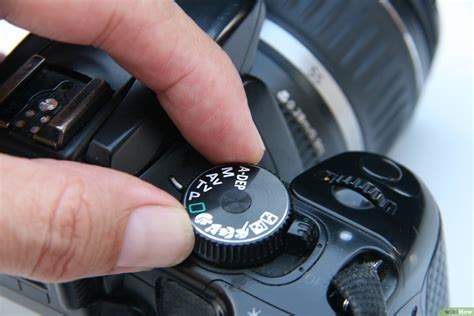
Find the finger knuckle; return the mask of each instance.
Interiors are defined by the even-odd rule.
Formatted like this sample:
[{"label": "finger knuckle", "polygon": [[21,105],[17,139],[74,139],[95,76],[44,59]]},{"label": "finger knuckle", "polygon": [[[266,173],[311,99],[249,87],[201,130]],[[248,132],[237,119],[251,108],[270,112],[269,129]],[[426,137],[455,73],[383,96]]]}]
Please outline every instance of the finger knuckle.
[{"label": "finger knuckle", "polygon": [[92,40],[92,45],[96,47],[102,48],[106,50],[109,45],[114,42],[118,35],[119,35],[117,31],[126,16],[119,3],[111,2],[111,5],[115,3],[115,6],[111,8],[110,12],[104,22],[102,29],[98,33],[94,40]]},{"label": "finger knuckle", "polygon": [[16,10],[15,8],[16,6],[16,1],[7,0],[0,2],[0,19],[4,19],[6,20],[12,15],[13,15]]},{"label": "finger knuckle", "polygon": [[85,182],[80,178],[70,178],[60,187],[60,191],[53,200],[48,210],[47,223],[45,223],[45,236],[41,243],[41,249],[37,260],[33,267],[31,274],[49,280],[60,280],[69,277],[81,264],[81,260],[87,248],[91,234],[91,228],[90,207],[85,198]]}]

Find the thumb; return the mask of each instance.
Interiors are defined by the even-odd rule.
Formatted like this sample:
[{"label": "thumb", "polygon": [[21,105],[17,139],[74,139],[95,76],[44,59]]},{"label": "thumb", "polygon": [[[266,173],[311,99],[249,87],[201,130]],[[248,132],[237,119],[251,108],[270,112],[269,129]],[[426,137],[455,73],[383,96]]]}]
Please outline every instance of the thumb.
[{"label": "thumb", "polygon": [[28,160],[0,154],[0,273],[12,274],[39,280],[57,282],[104,274],[135,271],[177,264],[186,258],[192,250],[194,238],[189,218],[181,204],[168,194],[134,177],[109,169],[72,162],[41,159]]}]

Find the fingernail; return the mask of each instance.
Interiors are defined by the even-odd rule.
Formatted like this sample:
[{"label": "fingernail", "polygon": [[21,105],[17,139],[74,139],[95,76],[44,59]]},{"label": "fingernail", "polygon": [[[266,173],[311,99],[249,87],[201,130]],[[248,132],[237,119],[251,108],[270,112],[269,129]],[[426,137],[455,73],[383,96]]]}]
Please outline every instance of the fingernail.
[{"label": "fingernail", "polygon": [[126,228],[121,252],[117,261],[115,271],[151,269],[149,267],[165,267],[175,265],[181,262],[191,253],[194,242],[194,236],[193,231],[189,217],[184,209],[153,206],[138,208],[130,216]]},{"label": "fingernail", "polygon": [[256,160],[258,164],[261,160],[262,160],[266,150],[263,140],[259,133],[258,135],[259,137],[259,143],[260,150],[258,158]]}]

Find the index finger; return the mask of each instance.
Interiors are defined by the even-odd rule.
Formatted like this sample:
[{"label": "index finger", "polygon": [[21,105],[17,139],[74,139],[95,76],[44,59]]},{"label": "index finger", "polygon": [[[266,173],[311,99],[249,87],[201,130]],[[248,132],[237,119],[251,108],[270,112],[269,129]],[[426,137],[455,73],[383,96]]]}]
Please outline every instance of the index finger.
[{"label": "index finger", "polygon": [[125,0],[107,1],[85,0],[78,1],[50,0],[3,0],[0,4],[0,16],[12,23],[38,34],[55,40],[95,46],[107,51],[113,58],[135,76],[158,94],[160,102],[186,139],[199,151],[210,160],[216,162],[226,162],[235,161],[255,163],[261,159],[264,151],[264,145],[252,120],[241,81],[239,76],[227,55],[171,0],[145,0],[141,1]]}]

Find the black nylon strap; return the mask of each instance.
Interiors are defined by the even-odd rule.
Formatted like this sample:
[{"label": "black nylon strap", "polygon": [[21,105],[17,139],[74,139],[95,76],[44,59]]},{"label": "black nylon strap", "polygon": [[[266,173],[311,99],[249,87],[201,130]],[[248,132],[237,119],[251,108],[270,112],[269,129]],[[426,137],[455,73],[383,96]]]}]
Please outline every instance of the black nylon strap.
[{"label": "black nylon strap", "polygon": [[353,316],[382,316],[387,315],[386,305],[381,285],[381,282],[376,269],[372,263],[364,263],[362,264],[354,264],[342,270],[336,275],[332,281],[336,289],[342,297],[348,300],[350,309]]}]

